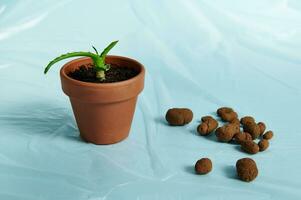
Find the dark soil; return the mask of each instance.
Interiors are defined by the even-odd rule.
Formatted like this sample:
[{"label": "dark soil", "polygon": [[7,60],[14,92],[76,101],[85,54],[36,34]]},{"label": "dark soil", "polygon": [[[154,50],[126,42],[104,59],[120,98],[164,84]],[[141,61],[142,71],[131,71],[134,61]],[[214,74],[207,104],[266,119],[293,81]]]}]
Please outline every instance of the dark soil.
[{"label": "dark soil", "polygon": [[77,69],[72,72],[68,73],[68,76],[74,79],[85,82],[100,83],[110,83],[122,81],[127,80],[135,76],[139,73],[137,70],[130,68],[123,67],[119,67],[112,64],[109,70],[105,72],[105,80],[100,80],[96,78],[96,71],[93,67],[92,65],[82,65]]}]

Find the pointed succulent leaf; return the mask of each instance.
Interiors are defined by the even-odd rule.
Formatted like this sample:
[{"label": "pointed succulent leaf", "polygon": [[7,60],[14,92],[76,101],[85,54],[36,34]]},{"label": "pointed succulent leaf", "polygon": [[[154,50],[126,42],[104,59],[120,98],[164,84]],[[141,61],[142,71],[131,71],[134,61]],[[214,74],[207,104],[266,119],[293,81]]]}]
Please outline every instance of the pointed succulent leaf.
[{"label": "pointed succulent leaf", "polygon": [[99,54],[96,48],[93,45],[92,47],[96,53],[86,52],[73,52],[64,54],[56,58],[49,62],[44,71],[44,75],[45,74],[50,70],[51,66],[60,61],[68,58],[75,57],[83,56],[90,57],[93,61],[94,68],[96,71],[98,75],[97,78],[104,80],[105,78],[105,74],[104,72],[110,69],[110,65],[109,64],[105,64],[105,58],[109,51],[116,45],[118,41],[114,41],[107,46],[99,56]]},{"label": "pointed succulent leaf", "polygon": [[98,61],[99,59],[98,55],[95,54],[90,52],[73,52],[65,54],[64,54],[56,58],[49,62],[49,63],[46,67],[44,71],[44,74],[46,74],[50,68],[51,66],[60,61],[68,58],[82,56],[86,56],[92,58],[92,59],[94,62],[94,63]]},{"label": "pointed succulent leaf", "polygon": [[98,56],[99,54],[97,50],[93,45],[92,47],[96,53]]},{"label": "pointed succulent leaf", "polygon": [[115,41],[109,44],[103,51],[100,56],[104,61],[105,57],[112,48],[117,44],[118,40],[116,41]]}]

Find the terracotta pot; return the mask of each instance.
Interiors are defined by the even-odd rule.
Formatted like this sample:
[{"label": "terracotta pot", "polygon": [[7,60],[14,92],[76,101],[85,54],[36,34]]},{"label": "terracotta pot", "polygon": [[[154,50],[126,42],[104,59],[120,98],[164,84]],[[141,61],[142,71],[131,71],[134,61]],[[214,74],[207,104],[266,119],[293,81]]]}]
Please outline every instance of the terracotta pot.
[{"label": "terracotta pot", "polygon": [[145,70],[142,64],[132,59],[119,56],[106,56],[106,63],[114,64],[119,67],[125,67],[134,68],[139,71],[139,74],[132,78],[127,80],[113,83],[91,83],[79,81],[71,78],[66,74],[82,65],[84,65],[92,62],[91,58],[82,58],[71,61],[67,63],[61,68],[60,73],[62,88],[65,94],[69,96],[74,114],[81,136],[85,141],[97,144],[110,144],[118,142],[124,139],[128,136],[130,129],[134,113],[138,94],[144,89],[144,82]]}]

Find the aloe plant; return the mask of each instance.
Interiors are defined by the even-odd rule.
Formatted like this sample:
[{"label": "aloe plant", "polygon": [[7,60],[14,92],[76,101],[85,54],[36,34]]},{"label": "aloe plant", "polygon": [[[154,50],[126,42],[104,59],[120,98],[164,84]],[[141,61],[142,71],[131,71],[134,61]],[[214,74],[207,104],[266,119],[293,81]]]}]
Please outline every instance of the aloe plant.
[{"label": "aloe plant", "polygon": [[69,58],[74,57],[78,57],[82,56],[89,57],[91,58],[93,62],[93,66],[96,71],[96,78],[101,80],[105,80],[105,71],[109,70],[110,69],[110,65],[105,63],[105,58],[109,51],[116,45],[118,41],[113,41],[115,42],[112,42],[103,50],[101,54],[98,53],[97,49],[93,46],[92,46],[95,52],[96,53],[88,52],[72,52],[64,54],[58,57],[57,57],[51,61],[49,63],[46,67],[44,71],[44,74],[46,74],[51,67],[51,66],[60,61]]}]

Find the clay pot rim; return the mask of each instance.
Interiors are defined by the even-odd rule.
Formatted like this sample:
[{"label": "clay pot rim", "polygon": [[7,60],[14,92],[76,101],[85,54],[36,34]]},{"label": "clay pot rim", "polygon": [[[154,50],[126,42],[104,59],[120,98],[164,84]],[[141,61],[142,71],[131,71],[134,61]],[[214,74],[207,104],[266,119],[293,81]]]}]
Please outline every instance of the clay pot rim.
[{"label": "clay pot rim", "polygon": [[76,80],[70,77],[65,73],[65,69],[69,66],[79,61],[86,60],[91,60],[91,58],[87,57],[83,57],[75,59],[72,60],[64,64],[60,70],[60,72],[61,76],[65,78],[71,82],[76,85],[89,87],[100,88],[105,88],[116,87],[130,84],[141,78],[141,76],[143,76],[145,72],[145,68],[144,68],[143,64],[132,58],[122,56],[114,55],[108,55],[105,57],[116,59],[121,59],[136,63],[140,68],[140,72],[135,76],[129,79],[122,81],[115,82],[111,83],[95,83],[87,82]]}]

